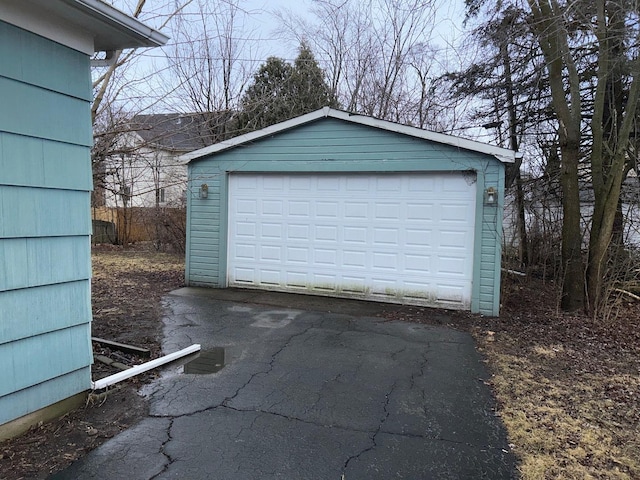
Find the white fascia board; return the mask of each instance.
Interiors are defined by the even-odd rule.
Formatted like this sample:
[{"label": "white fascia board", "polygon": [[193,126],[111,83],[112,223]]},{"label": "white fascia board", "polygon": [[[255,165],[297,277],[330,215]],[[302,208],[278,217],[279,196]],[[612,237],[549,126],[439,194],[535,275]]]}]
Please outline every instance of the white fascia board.
[{"label": "white fascia board", "polygon": [[99,0],[1,0],[0,5],[0,20],[89,55],[97,51],[105,51],[141,47],[152,47],[164,45],[168,40],[167,36]]},{"label": "white fascia board", "polygon": [[521,159],[521,155],[511,150],[446,134],[438,133],[374,118],[325,107],[313,112],[243,135],[182,155],[179,160],[187,162],[261,139],[314,121],[324,117],[337,119],[381,129],[456,147],[462,149],[481,153],[493,156],[503,163],[513,163],[517,157]]},{"label": "white fascia board", "polygon": [[187,162],[205,156],[225,150],[279,133],[284,131],[313,121],[326,116],[325,111],[331,109],[325,108],[270,126],[260,130],[255,131],[217,143],[213,145],[187,153],[181,156],[180,160]]},{"label": "white fascia board", "polygon": [[503,163],[514,163],[517,153],[511,150],[451,135],[429,131],[415,127],[400,124],[362,115],[352,114],[342,111],[332,109],[328,116],[351,122],[369,126],[428,140],[438,143],[453,146],[461,149],[473,151],[494,156]]},{"label": "white fascia board", "polygon": [[[103,23],[113,29],[113,33],[109,32],[109,36],[105,35],[105,42],[111,41],[122,44],[115,47],[118,49],[140,47],[158,47],[166,44],[170,37],[148,26],[136,19],[105,3],[100,0],[61,0],[64,2]],[[96,50],[110,50],[114,47],[110,45],[102,46],[98,44]]]}]

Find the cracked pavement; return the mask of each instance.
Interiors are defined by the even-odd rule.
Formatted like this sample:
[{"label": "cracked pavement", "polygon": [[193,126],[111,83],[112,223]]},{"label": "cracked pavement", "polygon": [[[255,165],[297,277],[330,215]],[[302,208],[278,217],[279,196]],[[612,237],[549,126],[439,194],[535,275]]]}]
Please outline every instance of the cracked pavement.
[{"label": "cracked pavement", "polygon": [[336,479],[517,479],[514,456],[510,452],[503,426],[495,415],[495,403],[486,384],[488,374],[470,336],[448,328],[375,319],[376,304],[263,292],[182,288],[165,297],[165,332],[164,351],[168,353],[199,342],[204,350],[215,347],[225,348],[225,367],[213,374],[182,374],[180,366],[169,366],[160,378],[143,389],[150,406],[150,415],[51,479]]}]

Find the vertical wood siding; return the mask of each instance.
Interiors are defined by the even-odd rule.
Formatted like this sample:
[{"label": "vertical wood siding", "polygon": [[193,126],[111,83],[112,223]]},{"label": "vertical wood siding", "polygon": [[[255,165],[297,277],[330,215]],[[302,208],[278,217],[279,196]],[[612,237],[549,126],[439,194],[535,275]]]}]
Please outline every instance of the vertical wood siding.
[{"label": "vertical wood siding", "polygon": [[[226,287],[227,215],[227,175],[234,172],[381,172],[476,171],[478,184],[476,222],[476,244],[473,285],[472,311],[497,316],[499,305],[501,208],[483,205],[483,188],[493,185],[503,192],[504,166],[494,157],[388,131],[328,118],[323,118],[312,123],[194,161],[189,166],[189,176],[186,280],[188,284],[216,287]],[[199,188],[204,182],[209,186],[208,199],[199,198]]]},{"label": "vertical wood siding", "polygon": [[90,339],[90,193],[92,186],[90,151],[92,140],[89,110],[91,87],[88,56],[5,23],[0,23],[0,186],[0,366],[0,425],[73,395],[89,388],[92,357]]}]

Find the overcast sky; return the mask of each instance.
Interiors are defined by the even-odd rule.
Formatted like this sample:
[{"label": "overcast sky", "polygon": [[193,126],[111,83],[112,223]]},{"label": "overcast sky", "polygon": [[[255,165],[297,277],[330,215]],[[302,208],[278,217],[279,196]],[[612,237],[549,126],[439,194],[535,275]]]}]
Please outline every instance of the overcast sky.
[{"label": "overcast sky", "polygon": [[[273,11],[287,9],[303,15],[311,9],[312,0],[245,0],[246,8],[254,13],[253,18],[256,26],[265,40],[265,48],[268,44],[269,55],[275,55],[292,60],[295,55],[297,45],[291,45],[274,36],[279,23],[272,13]],[[441,49],[445,49],[459,37],[462,29],[462,21],[464,17],[464,0],[436,0],[436,22],[433,40]]]}]

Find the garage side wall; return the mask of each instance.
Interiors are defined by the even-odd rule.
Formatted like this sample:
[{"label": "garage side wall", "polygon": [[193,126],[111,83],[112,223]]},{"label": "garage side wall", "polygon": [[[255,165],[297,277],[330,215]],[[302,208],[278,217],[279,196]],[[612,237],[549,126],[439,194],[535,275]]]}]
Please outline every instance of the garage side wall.
[{"label": "garage side wall", "polygon": [[[478,173],[478,192],[476,218],[476,231],[474,265],[474,277],[471,312],[492,316],[499,316],[500,300],[502,229],[502,222],[504,202],[505,168],[496,160],[484,163],[482,173]],[[492,185],[498,192],[498,203],[493,206],[484,204],[484,190]]]},{"label": "garage side wall", "polygon": [[[471,310],[489,315],[497,315],[499,310],[501,206],[484,206],[484,189],[489,186],[497,187],[500,194],[504,189],[504,166],[493,157],[388,131],[329,118],[325,118],[250,144],[244,144],[211,156],[192,161],[189,166],[186,271],[186,283],[193,286],[226,287],[227,224],[228,174],[235,172],[301,172],[384,172],[473,171],[477,175],[470,175],[468,180],[477,182],[475,252]],[[202,199],[202,184],[207,184],[207,197]]]},{"label": "garage side wall", "polygon": [[90,366],[92,359],[90,340],[91,307],[90,302],[90,193],[92,186],[90,151],[92,140],[89,104],[91,97],[89,58],[85,55],[0,21],[0,179],[0,366],[0,425],[88,389],[90,385]]}]

